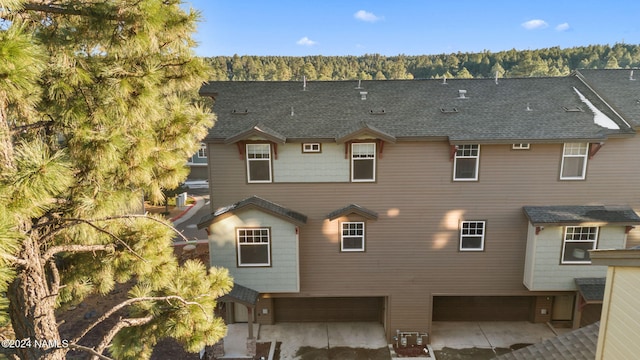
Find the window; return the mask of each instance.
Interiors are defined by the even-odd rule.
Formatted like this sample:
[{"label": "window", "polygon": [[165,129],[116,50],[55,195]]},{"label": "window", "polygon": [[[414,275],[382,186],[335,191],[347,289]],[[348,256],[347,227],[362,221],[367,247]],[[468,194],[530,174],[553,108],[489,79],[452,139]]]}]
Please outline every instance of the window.
[{"label": "window", "polygon": [[270,228],[239,228],[237,231],[237,263],[239,267],[243,267],[270,266]]},{"label": "window", "polygon": [[512,149],[517,150],[526,150],[530,149],[530,144],[528,143],[521,143],[519,144],[514,144],[512,145]]},{"label": "window", "polygon": [[561,264],[590,264],[591,262],[588,251],[596,248],[598,233],[598,227],[567,226],[564,233],[562,256]]},{"label": "window", "polygon": [[585,180],[588,151],[588,143],[565,143],[564,145],[560,180]]},{"label": "window", "polygon": [[271,182],[271,148],[270,144],[246,144],[247,168],[248,182],[253,183],[266,183]]},{"label": "window", "polygon": [[351,180],[354,182],[368,182],[375,181],[375,171],[376,143],[352,143],[351,146],[352,161],[351,168]]},{"label": "window", "polygon": [[484,251],[484,245],[485,221],[462,221],[461,225],[460,240],[460,251]]},{"label": "window", "polygon": [[474,181],[478,180],[479,154],[479,145],[459,145],[456,149],[454,163],[454,181]]},{"label": "window", "polygon": [[198,151],[198,157],[201,158],[206,158],[207,156],[207,148],[206,143],[200,143],[200,147]]},{"label": "window", "polygon": [[359,251],[364,251],[365,249],[364,226],[364,222],[341,222],[341,251],[352,251],[350,252]]},{"label": "window", "polygon": [[305,153],[320,153],[321,151],[321,144],[319,143],[303,143],[302,146],[302,152]]}]

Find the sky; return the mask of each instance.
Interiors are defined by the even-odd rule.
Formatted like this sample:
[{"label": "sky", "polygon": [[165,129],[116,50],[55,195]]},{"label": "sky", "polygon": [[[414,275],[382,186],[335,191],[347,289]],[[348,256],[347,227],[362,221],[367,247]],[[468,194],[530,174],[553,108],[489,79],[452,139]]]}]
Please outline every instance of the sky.
[{"label": "sky", "polygon": [[198,10],[202,15],[195,38],[199,44],[195,52],[200,56],[264,55],[283,56],[299,56],[316,55],[335,56],[373,54],[392,56],[401,54],[410,55],[429,55],[450,53],[538,49],[553,47],[567,48],[591,45],[613,45],[617,43],[640,44],[640,1],[636,0],[484,0],[375,0],[371,1],[353,0],[185,0],[185,6]]}]

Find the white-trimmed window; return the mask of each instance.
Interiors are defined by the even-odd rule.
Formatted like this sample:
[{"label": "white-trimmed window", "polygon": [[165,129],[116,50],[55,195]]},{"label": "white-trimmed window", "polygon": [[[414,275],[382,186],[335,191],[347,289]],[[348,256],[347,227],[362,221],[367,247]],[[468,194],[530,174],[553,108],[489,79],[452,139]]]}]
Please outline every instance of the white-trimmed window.
[{"label": "white-trimmed window", "polygon": [[460,238],[460,242],[459,251],[483,251],[484,249],[485,225],[485,221],[461,221]]},{"label": "white-trimmed window", "polygon": [[512,144],[512,149],[517,150],[526,150],[530,149],[530,144],[528,143],[521,143],[517,144]]},{"label": "white-trimmed window", "polygon": [[365,250],[365,232],[364,228],[365,226],[364,222],[341,222],[341,251],[348,252],[361,252]]},{"label": "white-trimmed window", "polygon": [[201,158],[207,158],[207,147],[206,143],[200,143],[200,147],[198,151],[198,157]]},{"label": "white-trimmed window", "polygon": [[319,143],[303,143],[302,146],[302,152],[305,153],[320,153],[321,151],[321,144]]},{"label": "white-trimmed window", "polygon": [[560,180],[581,180],[585,179],[589,145],[588,143],[564,143]]},{"label": "white-trimmed window", "polygon": [[269,266],[271,265],[270,246],[270,228],[237,228],[237,263],[238,267],[250,267]]},{"label": "white-trimmed window", "polygon": [[271,144],[246,144],[247,175],[249,183],[268,183],[272,181],[271,150]]},{"label": "white-trimmed window", "polygon": [[478,181],[479,157],[479,153],[480,145],[457,145],[454,160],[454,172],[453,181]]},{"label": "white-trimmed window", "polygon": [[351,143],[351,181],[356,182],[370,182],[375,181],[376,153],[376,143]]},{"label": "white-trimmed window", "polygon": [[591,250],[596,249],[598,236],[598,227],[566,226],[564,236],[561,263],[564,264],[590,264],[591,262],[589,252]]}]

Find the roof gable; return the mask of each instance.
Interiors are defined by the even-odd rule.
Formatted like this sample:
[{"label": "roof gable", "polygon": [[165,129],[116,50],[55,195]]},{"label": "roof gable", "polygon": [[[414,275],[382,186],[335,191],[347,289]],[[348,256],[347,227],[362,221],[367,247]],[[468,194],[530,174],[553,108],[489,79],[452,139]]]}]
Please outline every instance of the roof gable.
[{"label": "roof gable", "polygon": [[230,205],[223,207],[208,215],[202,218],[198,224],[198,229],[206,228],[211,224],[223,219],[227,214],[234,214],[247,209],[257,209],[264,212],[278,217],[297,225],[304,225],[307,220],[307,216],[277,204],[254,195],[250,197]]},{"label": "roof gable", "polygon": [[241,131],[226,138],[224,142],[227,144],[235,143],[239,141],[250,139],[252,137],[260,137],[272,142],[284,144],[286,140],[285,136],[271,129],[263,124],[257,124],[245,130]]},{"label": "roof gable", "polygon": [[344,207],[333,211],[326,216],[330,220],[334,220],[339,217],[348,215],[352,214],[356,214],[370,220],[377,220],[378,214],[373,211],[356,204],[350,204]]}]

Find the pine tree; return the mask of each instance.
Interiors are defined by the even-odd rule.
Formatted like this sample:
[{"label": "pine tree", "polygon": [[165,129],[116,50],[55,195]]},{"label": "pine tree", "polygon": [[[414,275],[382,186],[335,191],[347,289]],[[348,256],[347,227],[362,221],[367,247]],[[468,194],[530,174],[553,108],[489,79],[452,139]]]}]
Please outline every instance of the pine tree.
[{"label": "pine tree", "polygon": [[[225,269],[207,269],[200,262],[188,262],[180,267],[171,252],[175,229],[162,219],[136,213],[142,194],[159,201],[164,190],[176,187],[186,174],[185,161],[192,154],[214,118],[199,101],[197,91],[209,75],[205,62],[194,57],[192,37],[199,14],[181,10],[179,0],[47,1],[0,0],[0,139],[0,293],[6,294],[0,315],[9,316],[16,339],[59,340],[61,347],[6,349],[17,359],[63,359],[70,349],[88,352],[95,358],[148,359],[155,344],[162,338],[173,337],[194,353],[224,335],[224,324],[212,314],[218,297],[230,289],[231,282]],[[106,313],[72,339],[60,339],[55,308],[76,303],[93,293],[107,294],[118,283],[135,281],[128,300],[113,309],[125,309],[127,313],[114,320],[115,311]],[[89,330],[108,319],[114,322],[98,343],[88,344],[84,338]]]}]

